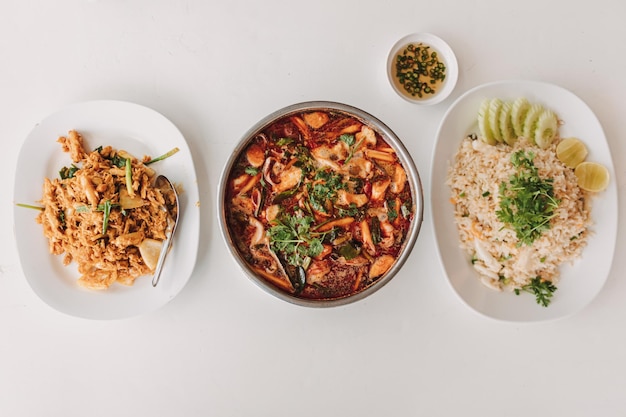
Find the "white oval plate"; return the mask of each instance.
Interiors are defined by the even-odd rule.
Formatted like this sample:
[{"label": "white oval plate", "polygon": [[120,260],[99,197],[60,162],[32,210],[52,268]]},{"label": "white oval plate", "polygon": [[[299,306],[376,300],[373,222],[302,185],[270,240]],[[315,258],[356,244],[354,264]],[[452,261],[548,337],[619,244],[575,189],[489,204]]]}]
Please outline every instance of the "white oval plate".
[{"label": "white oval plate", "polygon": [[62,257],[49,254],[47,241],[42,232],[42,226],[35,221],[35,210],[14,206],[14,231],[21,263],[26,279],[36,294],[51,307],[69,315],[91,319],[120,319],[142,314],[159,308],[175,297],[186,284],[195,266],[199,237],[199,196],[196,175],[190,150],[180,131],[166,118],[152,109],[128,102],[103,100],[80,103],[69,106],[51,115],[35,126],[26,139],[19,153],[14,191],[14,203],[36,204],[41,200],[44,177],[55,178],[62,167],[72,164],[68,154],[63,152],[56,139],[74,128],[84,136],[87,149],[109,145],[118,149],[123,149],[140,158],[146,155],[157,157],[177,146],[180,150],[174,155],[153,165],[158,173],[166,175],[180,191],[180,218],[172,248],[166,260],[159,285],[152,288],[150,276],[139,277],[131,287],[116,284],[102,292],[83,289],[76,282],[79,276],[76,265],[62,266]]},{"label": "white oval plate", "polygon": [[[617,189],[614,170],[610,152],[602,127],[591,109],[579,98],[569,91],[552,84],[530,81],[499,81],[475,87],[464,94],[453,103],[443,118],[437,134],[437,140],[433,153],[431,179],[431,211],[438,253],[445,273],[453,290],[468,307],[482,315],[499,320],[518,322],[533,322],[557,319],[573,314],[589,304],[602,288],[610,271],[616,241],[617,221]],[[592,233],[580,259],[571,265],[563,265],[557,290],[548,308],[538,305],[531,294],[522,294],[518,296],[511,292],[498,292],[488,289],[481,283],[466,254],[459,246],[459,237],[455,223],[449,188],[446,184],[447,172],[462,139],[469,133],[477,132],[476,119],[478,108],[484,98],[514,99],[521,96],[555,110],[564,123],[560,128],[561,137],[575,136],[583,140],[589,150],[588,160],[604,164],[610,172],[611,180],[607,189],[592,198]]]}]

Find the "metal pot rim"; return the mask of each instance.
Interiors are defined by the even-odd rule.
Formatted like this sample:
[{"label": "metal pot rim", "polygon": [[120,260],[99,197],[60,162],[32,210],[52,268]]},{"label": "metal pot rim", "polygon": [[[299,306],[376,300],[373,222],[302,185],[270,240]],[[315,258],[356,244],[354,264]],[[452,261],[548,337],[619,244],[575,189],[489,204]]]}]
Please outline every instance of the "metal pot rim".
[{"label": "metal pot rim", "polygon": [[[247,277],[264,290],[280,299],[296,305],[311,307],[328,307],[345,305],[364,299],[384,286],[393,278],[405,263],[413,248],[419,234],[423,220],[423,190],[419,173],[411,156],[399,137],[385,124],[373,115],[353,106],[333,101],[306,101],[284,107],[273,112],[263,118],[250,128],[241,138],[233,150],[222,171],[218,187],[217,202],[218,207],[219,225],[223,238],[230,253]],[[345,297],[319,300],[306,299],[293,296],[280,290],[255,274],[244,260],[242,260],[230,236],[225,213],[225,196],[226,184],[230,172],[236,160],[240,154],[255,136],[276,120],[301,111],[328,110],[338,112],[342,112],[358,119],[381,135],[387,143],[394,148],[407,174],[412,193],[414,218],[398,258],[392,267],[384,276],[362,291]]]}]

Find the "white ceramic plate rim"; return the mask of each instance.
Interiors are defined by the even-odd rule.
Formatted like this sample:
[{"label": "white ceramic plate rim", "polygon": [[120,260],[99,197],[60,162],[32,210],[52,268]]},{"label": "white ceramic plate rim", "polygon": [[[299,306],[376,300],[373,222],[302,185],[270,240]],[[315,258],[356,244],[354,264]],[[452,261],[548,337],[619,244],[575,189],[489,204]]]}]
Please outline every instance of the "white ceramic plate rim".
[{"label": "white ceramic plate rim", "polygon": [[186,284],[195,266],[199,237],[199,196],[196,175],[190,150],[181,132],[165,117],[152,109],[129,102],[109,100],[97,100],[70,105],[49,116],[35,126],[26,139],[19,153],[14,190],[14,203],[36,204],[41,198],[44,177],[56,178],[60,168],[72,164],[68,154],[63,152],[57,138],[73,128],[83,134],[88,149],[103,145],[125,150],[138,157],[146,155],[156,157],[175,147],[180,151],[168,159],[153,164],[158,173],[166,175],[180,190],[180,218],[174,242],[157,287],[152,287],[150,276],[141,277],[130,287],[115,284],[105,292],[84,290],[75,283],[79,276],[75,264],[62,266],[62,256],[51,255],[39,224],[35,223],[36,211],[14,206],[14,232],[23,272],[30,286],[39,297],[52,308],[69,315],[89,319],[121,319],[145,313],[159,308],[175,297]]},{"label": "white ceramic plate rim", "polygon": [[[447,98],[455,88],[458,78],[458,61],[451,47],[442,38],[430,33],[423,32],[421,33],[415,33],[407,35],[396,42],[391,49],[387,61],[387,73],[389,82],[396,93],[405,100],[411,103],[421,105],[433,105],[441,102]],[[412,99],[399,90],[393,80],[393,64],[396,56],[408,43],[417,43],[420,42],[431,46],[441,54],[446,64],[446,77],[441,90],[430,98],[422,99]]]},{"label": "white ceramic plate rim", "polygon": [[[603,287],[611,268],[617,234],[617,188],[614,169],[608,144],[601,125],[592,110],[578,97],[564,88],[544,82],[517,80],[506,80],[480,85],[466,92],[453,103],[444,116],[438,130],[436,144],[433,152],[431,172],[431,212],[438,254],[449,284],[465,305],[481,315],[502,321],[523,322],[536,322],[563,318],[579,311],[591,302]],[[537,305],[531,295],[517,296],[512,293],[498,293],[483,286],[479,281],[465,254],[459,247],[459,239],[446,180],[448,168],[464,136],[476,129],[475,122],[477,109],[484,98],[497,97],[504,99],[512,99],[523,96],[532,102],[538,102],[556,111],[564,123],[560,128],[561,137],[575,136],[583,140],[589,149],[588,160],[599,162],[607,167],[611,176],[611,181],[607,189],[592,199],[592,233],[580,259],[573,264],[561,266],[561,279],[551,305],[546,308]]]}]

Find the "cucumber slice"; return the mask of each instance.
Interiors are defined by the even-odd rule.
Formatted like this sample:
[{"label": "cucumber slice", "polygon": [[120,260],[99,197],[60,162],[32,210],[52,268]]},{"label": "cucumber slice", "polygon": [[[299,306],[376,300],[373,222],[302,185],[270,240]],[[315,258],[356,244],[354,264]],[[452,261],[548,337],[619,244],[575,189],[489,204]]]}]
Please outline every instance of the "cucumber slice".
[{"label": "cucumber slice", "polygon": [[517,139],[517,135],[515,134],[511,118],[512,110],[512,103],[507,101],[503,103],[500,113],[499,120],[500,131],[504,142],[512,146]]},{"label": "cucumber slice", "polygon": [[523,131],[522,136],[523,136],[533,144],[535,138],[534,134],[536,127],[537,121],[544,109],[540,104],[532,104],[525,117],[523,127]]},{"label": "cucumber slice", "polygon": [[534,133],[534,141],[540,148],[544,149],[550,146],[557,133],[558,125],[558,120],[556,114],[550,110],[543,110],[537,121]]},{"label": "cucumber slice", "polygon": [[493,98],[490,103],[489,107],[488,116],[489,123],[494,139],[498,142],[502,142],[503,140],[499,124],[499,118],[503,103],[499,98]]},{"label": "cucumber slice", "polygon": [[484,99],[479,108],[478,115],[478,126],[481,140],[488,144],[493,145],[497,143],[493,136],[489,122],[488,117],[488,112],[490,104],[491,99]]},{"label": "cucumber slice", "polygon": [[511,118],[516,137],[523,136],[523,127],[525,118],[531,106],[527,99],[524,97],[520,97],[513,101],[511,113]]}]

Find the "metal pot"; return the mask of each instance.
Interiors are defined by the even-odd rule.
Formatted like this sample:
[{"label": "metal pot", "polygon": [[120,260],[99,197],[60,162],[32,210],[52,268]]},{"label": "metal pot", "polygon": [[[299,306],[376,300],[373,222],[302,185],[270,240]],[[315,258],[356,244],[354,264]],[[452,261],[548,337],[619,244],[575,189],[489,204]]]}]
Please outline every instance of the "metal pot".
[{"label": "metal pot", "polygon": [[[218,212],[220,227],[226,244],[231,254],[237,263],[250,279],[265,291],[283,300],[297,305],[313,307],[326,307],[343,305],[363,299],[380,289],[394,277],[406,261],[414,245],[419,233],[423,218],[423,192],[420,177],[412,158],[400,140],[391,129],[375,117],[368,113],[352,106],[335,102],[323,101],[311,101],[288,106],[272,113],[261,120],[245,133],[233,151],[224,168],[220,180],[218,191]],[[305,299],[279,289],[258,275],[242,258],[235,245],[227,221],[225,199],[229,175],[240,155],[254,137],[270,125],[281,118],[303,112],[316,110],[338,112],[356,118],[375,131],[394,149],[406,173],[412,195],[414,216],[402,248],[395,263],[387,272],[368,287],[361,291],[342,298],[324,299]]]}]

